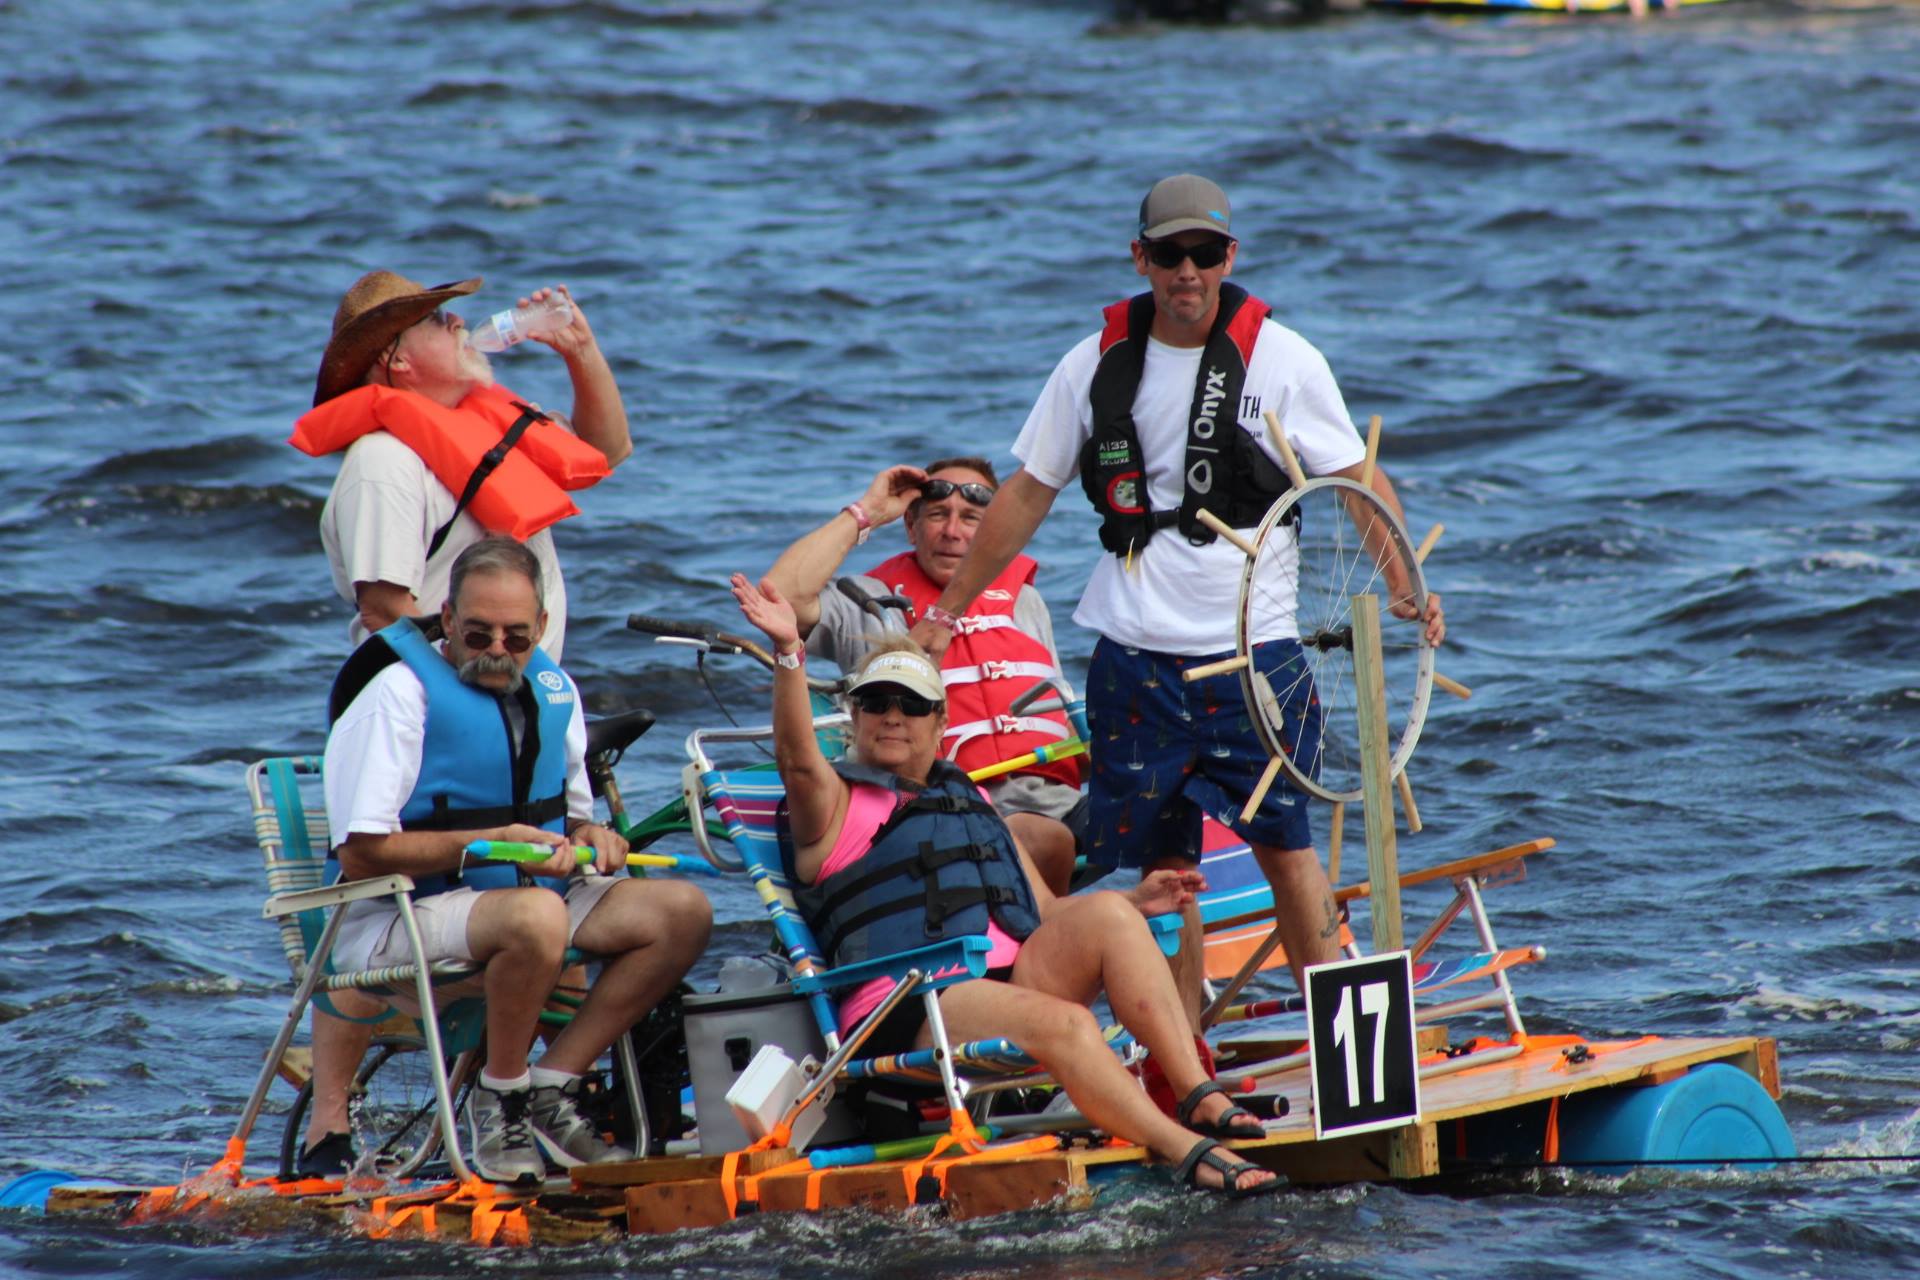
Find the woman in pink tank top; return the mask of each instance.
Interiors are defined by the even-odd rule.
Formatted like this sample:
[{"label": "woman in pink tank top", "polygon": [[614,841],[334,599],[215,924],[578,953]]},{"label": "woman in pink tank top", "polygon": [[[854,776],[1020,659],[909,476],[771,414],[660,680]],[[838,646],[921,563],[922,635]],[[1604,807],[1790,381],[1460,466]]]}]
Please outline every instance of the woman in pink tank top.
[{"label": "woman in pink tank top", "polygon": [[[955,1041],[1006,1036],[1059,1082],[1075,1106],[1096,1126],[1179,1164],[1177,1175],[1195,1188],[1243,1196],[1277,1190],[1284,1181],[1225,1150],[1215,1139],[1264,1136],[1258,1121],[1233,1103],[1201,1065],[1170,971],[1151,935],[1145,917],[1182,908],[1204,884],[1197,872],[1154,871],[1130,892],[1105,891],[1060,898],[1049,892],[1016,842],[1010,842],[1032,893],[1040,923],[1021,941],[997,931],[986,978],[956,983],[938,996],[942,1019]],[[901,797],[929,784],[946,721],[940,670],[910,640],[881,641],[863,662],[851,687],[853,752],[862,765],[895,775],[899,790],[847,781],[828,763],[815,738],[795,612],[768,579],[757,585],[735,573],[731,585],[745,617],[766,634],[782,660],[774,675],[775,760],[786,790],[797,877],[802,885],[823,885],[857,867]],[[1107,1046],[1088,1006],[1104,991],[1119,1021],[1151,1052],[1182,1101],[1179,1121],[1162,1114]],[[921,1001],[910,998],[876,1034],[897,1042],[866,1045],[875,1054],[931,1044]],[[842,1019],[856,1015],[850,1000]],[[861,1013],[880,997],[870,994]]]}]

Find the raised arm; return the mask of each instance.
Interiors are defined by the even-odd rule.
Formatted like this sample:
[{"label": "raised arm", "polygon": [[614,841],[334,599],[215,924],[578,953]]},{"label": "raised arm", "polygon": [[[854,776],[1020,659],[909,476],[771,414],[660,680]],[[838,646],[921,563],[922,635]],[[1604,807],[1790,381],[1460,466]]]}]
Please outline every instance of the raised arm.
[{"label": "raised arm", "polygon": [[[957,616],[1022,552],[1050,510],[1058,492],[1023,469],[1012,473],[996,492],[969,549],[935,606]],[[911,636],[938,661],[953,636],[950,630],[924,617],[912,628]]]},{"label": "raised arm", "polygon": [[[844,509],[830,520],[794,542],[780,555],[765,577],[792,606],[803,641],[812,631],[820,617],[819,594],[857,542],[861,526],[853,514]],[[888,468],[877,474],[857,503],[872,527],[879,527],[900,518],[927,480],[926,473],[920,468],[902,465]]]},{"label": "raised arm", "polygon": [[570,424],[577,436],[604,454],[610,467],[617,466],[633,453],[629,422],[612,370],[581,308],[564,285],[538,290],[520,303],[539,302],[555,292],[567,297],[573,309],[570,324],[555,333],[536,338],[557,350],[566,362],[574,394]]},{"label": "raised arm", "polygon": [[[850,786],[830,767],[814,733],[811,703],[802,664],[791,667],[776,666],[773,684],[773,722],[776,766],[787,794],[790,828],[798,856],[798,870],[803,881],[812,882],[845,821]],[[793,608],[768,577],[757,586],[737,572],[730,582],[744,617],[767,636],[776,656],[804,655]]]}]

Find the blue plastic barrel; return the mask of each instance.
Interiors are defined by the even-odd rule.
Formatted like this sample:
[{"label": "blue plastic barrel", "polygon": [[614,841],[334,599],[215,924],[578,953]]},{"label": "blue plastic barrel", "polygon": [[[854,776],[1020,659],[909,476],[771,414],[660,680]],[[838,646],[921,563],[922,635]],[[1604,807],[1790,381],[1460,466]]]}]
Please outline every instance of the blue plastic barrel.
[{"label": "blue plastic barrel", "polygon": [[[1694,1068],[1682,1077],[1657,1086],[1612,1088],[1571,1095],[1562,1102],[1560,1116],[1560,1162],[1616,1173],[1637,1162],[1681,1160],[1696,1162],[1671,1167],[1708,1170],[1729,1159],[1752,1160],[1793,1157],[1798,1150],[1774,1099],[1752,1076],[1728,1063],[1714,1063]],[[1742,1167],[1769,1168],[1770,1163]]]},{"label": "blue plastic barrel", "polygon": [[50,1193],[55,1187],[71,1185],[101,1185],[78,1175],[58,1170],[36,1170],[17,1176],[0,1188],[0,1209],[24,1209],[36,1212],[44,1211]]}]

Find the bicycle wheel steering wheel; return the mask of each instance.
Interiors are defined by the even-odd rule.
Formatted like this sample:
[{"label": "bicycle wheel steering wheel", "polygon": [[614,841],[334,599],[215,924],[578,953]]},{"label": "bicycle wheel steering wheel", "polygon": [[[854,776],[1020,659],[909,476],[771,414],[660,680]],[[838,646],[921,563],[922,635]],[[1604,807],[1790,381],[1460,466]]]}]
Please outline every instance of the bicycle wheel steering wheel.
[{"label": "bicycle wheel steering wheel", "polygon": [[[1250,661],[1239,675],[1252,724],[1269,754],[1278,757],[1291,782],[1308,793],[1330,801],[1357,801],[1362,797],[1361,758],[1356,712],[1351,596],[1371,592],[1381,595],[1382,660],[1388,725],[1389,777],[1399,775],[1413,751],[1423,724],[1432,687],[1434,656],[1425,638],[1426,584],[1405,526],[1373,491],[1342,477],[1322,477],[1288,492],[1273,504],[1257,528],[1242,574],[1236,633],[1237,654],[1250,660],[1255,642],[1286,635],[1285,622],[1290,614],[1301,642],[1305,665],[1291,669],[1279,687]],[[1317,747],[1300,750],[1298,723],[1287,724],[1281,710],[1303,694],[1317,695],[1321,726]],[[1406,570],[1407,588],[1389,599],[1383,566],[1397,559]],[[1409,603],[1412,617],[1397,617],[1390,606]]]}]

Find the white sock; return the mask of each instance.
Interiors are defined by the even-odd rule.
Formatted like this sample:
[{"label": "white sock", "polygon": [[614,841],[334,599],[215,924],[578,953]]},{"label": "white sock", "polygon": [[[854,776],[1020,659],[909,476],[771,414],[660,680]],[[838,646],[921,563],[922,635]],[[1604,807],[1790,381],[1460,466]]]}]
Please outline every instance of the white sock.
[{"label": "white sock", "polygon": [[557,1070],[534,1064],[528,1072],[533,1087],[563,1087],[581,1079],[580,1075]]},{"label": "white sock", "polygon": [[495,1092],[504,1092],[529,1089],[532,1083],[530,1074],[525,1068],[517,1077],[503,1078],[496,1077],[483,1067],[478,1081],[482,1087]]}]

